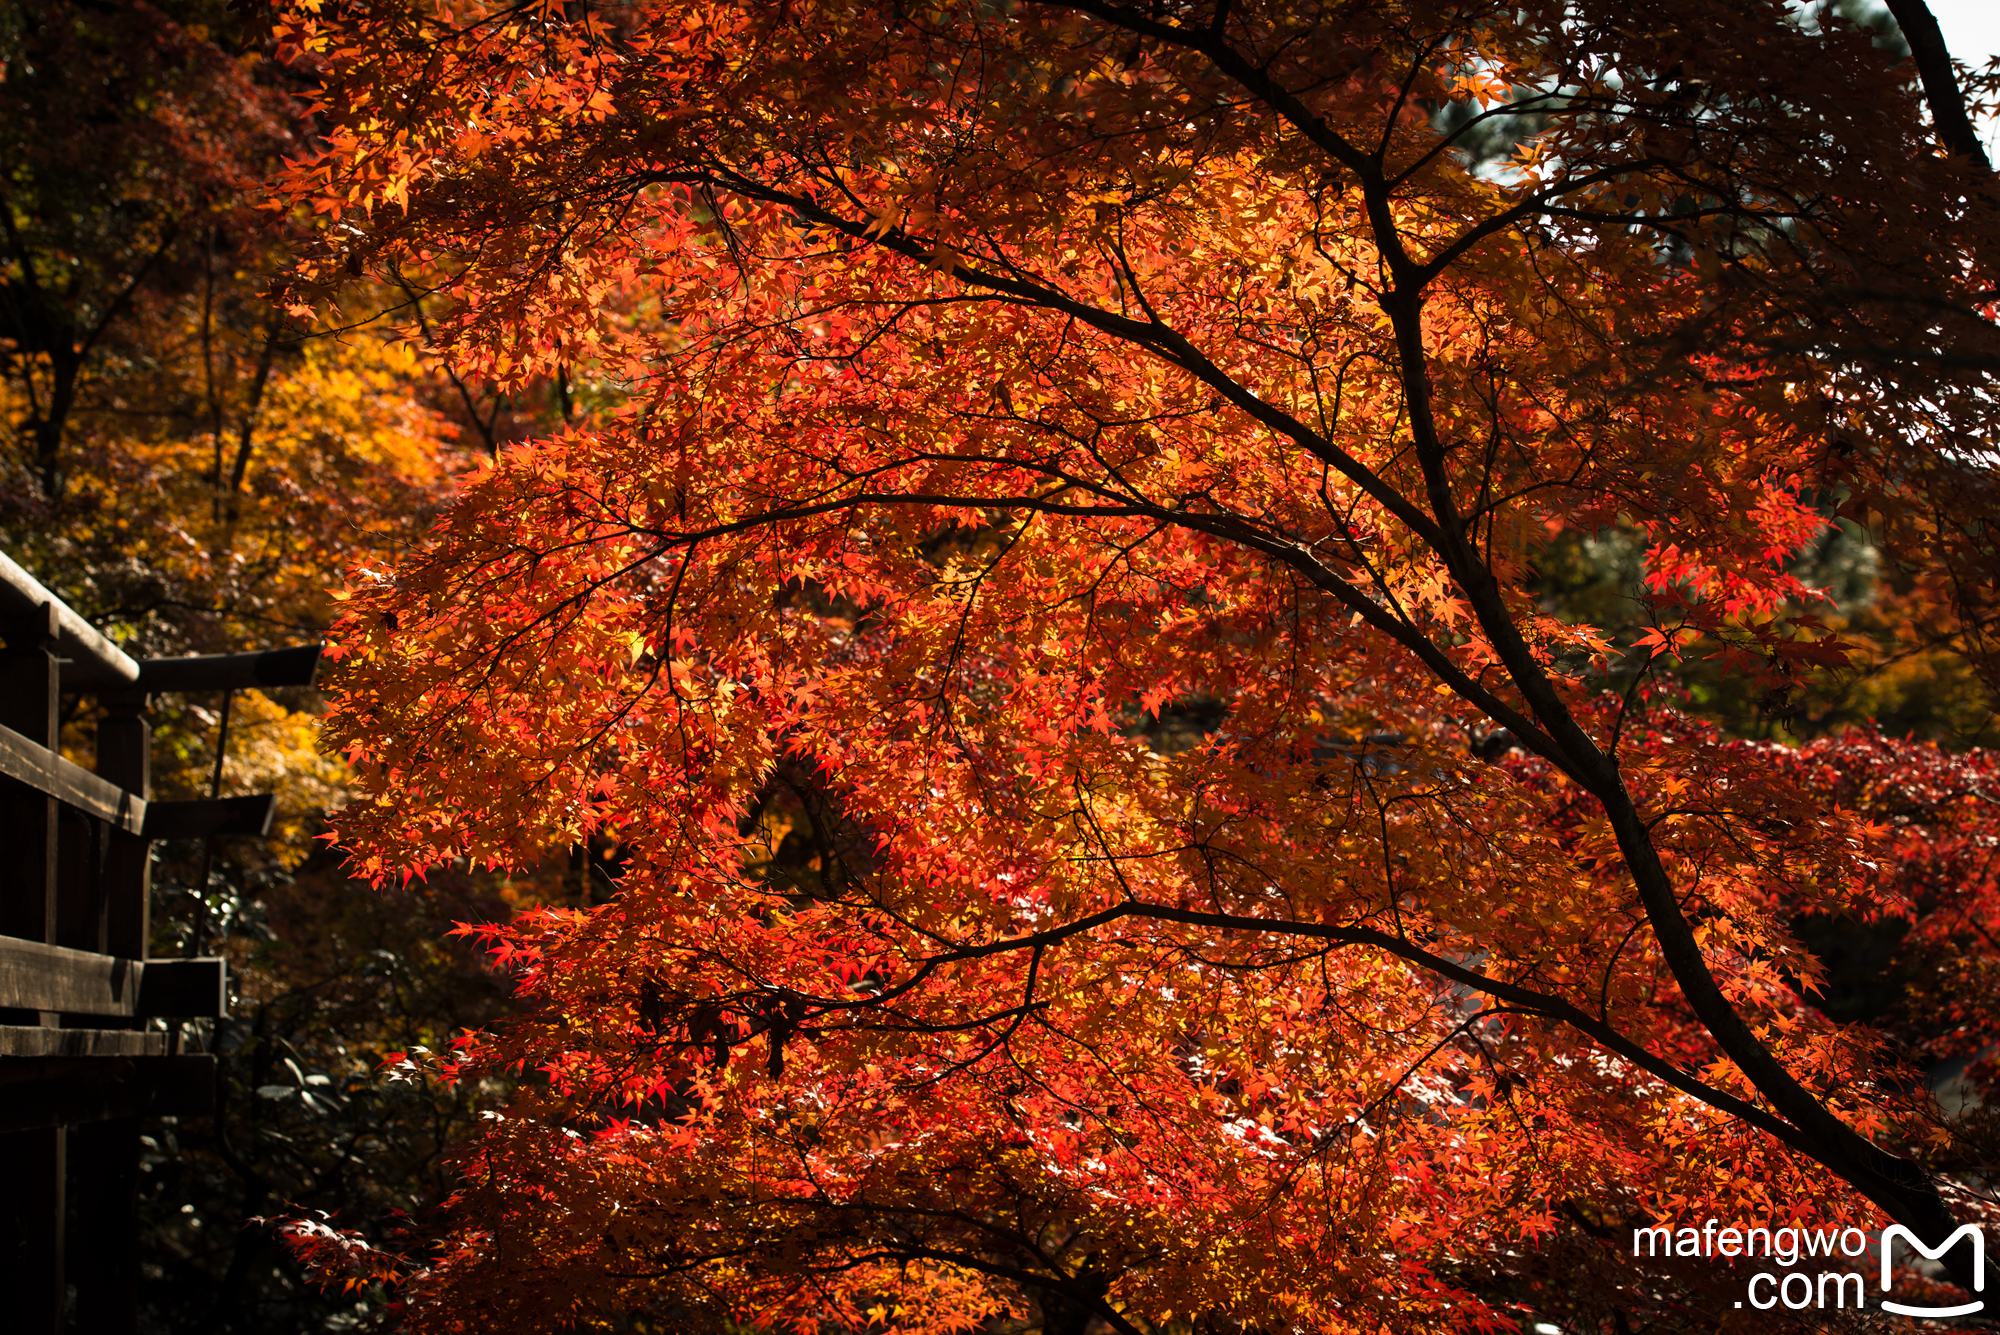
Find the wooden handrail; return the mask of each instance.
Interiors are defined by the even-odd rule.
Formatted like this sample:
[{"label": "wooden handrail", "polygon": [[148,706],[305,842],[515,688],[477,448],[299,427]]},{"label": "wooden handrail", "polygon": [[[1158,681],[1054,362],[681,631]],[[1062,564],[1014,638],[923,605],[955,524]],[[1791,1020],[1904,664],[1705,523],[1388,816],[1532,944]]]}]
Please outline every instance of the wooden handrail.
[{"label": "wooden handrail", "polygon": [[140,665],[3,553],[0,553],[0,614],[33,615],[45,604],[55,607],[58,626],[58,652],[104,682],[128,685],[138,682]]},{"label": "wooden handrail", "polygon": [[135,960],[0,936],[0,1007],[107,1017],[218,1017],[226,1014],[226,963],[219,958]]},{"label": "wooden handrail", "polygon": [[0,724],[0,773],[132,835],[143,833],[147,800],[40,746],[36,742]]}]

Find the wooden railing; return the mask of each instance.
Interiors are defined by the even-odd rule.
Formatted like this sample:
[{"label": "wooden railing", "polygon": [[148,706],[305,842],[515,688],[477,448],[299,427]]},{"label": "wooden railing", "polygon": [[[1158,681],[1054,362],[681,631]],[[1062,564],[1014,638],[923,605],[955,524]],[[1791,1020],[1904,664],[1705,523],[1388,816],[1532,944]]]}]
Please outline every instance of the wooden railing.
[{"label": "wooden railing", "polygon": [[[150,801],[150,695],[309,684],[317,667],[318,646],[212,657],[133,660],[5,555],[0,555],[0,936],[0,1287],[9,1305],[0,1327],[39,1334],[129,1335],[136,1327],[138,1119],[149,1115],[194,1115],[213,1108],[215,1057],[181,1044],[182,1022],[227,1017],[228,978],[221,958],[149,959],[152,840],[264,834],[275,802],[270,794],[182,801]],[[96,696],[96,764],[89,770],[60,754],[63,695]],[[66,1247],[64,1220],[74,1217],[75,1247]],[[70,1289],[78,1295],[74,1313],[64,1311]]]}]

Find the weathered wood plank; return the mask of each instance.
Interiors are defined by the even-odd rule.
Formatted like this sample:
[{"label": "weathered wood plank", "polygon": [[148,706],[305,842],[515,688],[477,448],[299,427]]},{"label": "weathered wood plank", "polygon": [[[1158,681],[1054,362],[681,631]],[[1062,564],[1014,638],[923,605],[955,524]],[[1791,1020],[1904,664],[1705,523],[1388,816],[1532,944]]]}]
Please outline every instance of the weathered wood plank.
[{"label": "weathered wood plank", "polygon": [[12,729],[0,725],[0,774],[94,817],[111,822],[115,828],[136,836],[143,832],[147,804],[143,798],[125,790],[86,769],[39,746]]},{"label": "weathered wood plank", "polygon": [[0,1025],[0,1057],[95,1058],[160,1056],[166,1053],[167,1034],[132,1030],[75,1029]]},{"label": "weathered wood plank", "polygon": [[0,1007],[111,1017],[163,1016],[180,1018],[226,1016],[226,964],[218,958],[139,961],[0,936]]},{"label": "weathered wood plank", "polygon": [[75,671],[104,684],[137,682],[140,671],[138,662],[132,659],[2,552],[0,553],[0,613],[28,614],[44,604],[54,606],[58,623],[58,652],[75,663]]},{"label": "weathered wood plank", "polygon": [[137,1009],[141,973],[138,961],[10,938],[0,938],[0,1006],[103,1016],[131,1016]]},{"label": "weathered wood plank", "polygon": [[192,838],[213,835],[246,835],[261,836],[268,833],[275,809],[275,796],[270,793],[240,797],[183,801],[155,801],[148,804],[143,830],[146,839]]}]

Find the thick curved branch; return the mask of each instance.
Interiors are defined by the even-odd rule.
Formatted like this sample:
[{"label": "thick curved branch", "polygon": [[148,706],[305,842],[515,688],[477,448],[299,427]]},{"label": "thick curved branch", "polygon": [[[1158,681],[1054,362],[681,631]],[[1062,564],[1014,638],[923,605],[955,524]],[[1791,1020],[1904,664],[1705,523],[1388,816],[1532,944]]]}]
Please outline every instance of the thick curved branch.
[{"label": "thick curved branch", "polygon": [[1188,909],[1133,900],[1059,926],[952,951],[924,962],[920,972],[926,976],[940,965],[1022,950],[1043,951],[1069,938],[1089,933],[1128,917],[1217,930],[1294,937],[1376,949],[1515,1008],[1564,1024],[1676,1089],[1752,1125],[1811,1158],[1821,1158],[1811,1141],[1795,1126],[1746,1101],[1710,1085],[1655,1054],[1607,1022],[1564,999],[1499,979],[1417,945],[1404,937],[1374,928],[1308,923]]},{"label": "thick curved branch", "polygon": [[[1781,1116],[1713,1086],[1657,1055],[1609,1023],[1565,999],[1493,977],[1393,934],[1369,927],[1305,923],[1180,908],[1134,900],[1060,926],[951,951],[925,962],[919,973],[926,977],[941,965],[1021,950],[1039,951],[1126,918],[1148,919],[1221,931],[1297,937],[1376,949],[1513,1007],[1565,1025],[1670,1086],[1760,1130],[1819,1163],[1852,1184],[1893,1218],[1927,1237],[1945,1237],[1956,1225],[1936,1191],[1911,1163],[1886,1153],[1844,1126],[1778,1066],[1781,1081],[1798,1091],[1812,1111],[1845,1134],[1830,1138],[1820,1126],[1802,1126],[1776,1098],[1770,1100]],[[1777,1063],[1752,1035],[1757,1051],[1774,1067]]]},{"label": "thick curved branch", "polygon": [[1909,46],[1923,86],[1926,103],[1940,139],[1951,153],[1968,158],[1990,171],[1990,164],[1967,110],[1940,27],[1923,0],[1885,0]]}]

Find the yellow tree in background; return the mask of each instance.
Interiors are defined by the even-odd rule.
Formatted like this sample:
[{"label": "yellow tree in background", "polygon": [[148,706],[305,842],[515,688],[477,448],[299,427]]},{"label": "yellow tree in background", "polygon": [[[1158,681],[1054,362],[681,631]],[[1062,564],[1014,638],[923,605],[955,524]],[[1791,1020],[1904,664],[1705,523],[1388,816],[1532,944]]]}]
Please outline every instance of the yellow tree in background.
[{"label": "yellow tree in background", "polygon": [[[348,566],[405,549],[449,496],[460,443],[519,426],[470,384],[465,397],[428,359],[421,328],[376,320],[342,330],[289,318],[264,296],[272,272],[284,263],[291,219],[256,205],[264,175],[313,141],[298,76],[268,57],[269,33],[251,7],[187,0],[152,5],[0,0],[0,547],[138,656],[231,652],[318,641]],[[149,1328],[271,1332],[322,1328],[348,1306],[305,1289],[269,1235],[241,1225],[288,1202],[364,1220],[435,1201],[441,1146],[464,1135],[481,1094],[382,1090],[371,1076],[382,1051],[442,1042],[496,1013],[500,994],[476,959],[441,939],[454,921],[489,919],[505,910],[488,885],[457,877],[389,900],[357,888],[312,851],[324,809],[340,800],[347,769],[317,751],[318,695],[294,688],[234,698],[221,791],[279,793],[279,819],[269,839],[219,842],[210,861],[197,840],[156,844],[155,950],[184,950],[202,875],[211,950],[230,957],[234,1018],[191,1038],[219,1055],[223,1074],[214,1117],[148,1126],[142,1302]],[[215,773],[221,699],[213,696],[156,697],[155,794],[168,798],[206,795]],[[68,697],[78,761],[89,761],[90,697]],[[376,310],[406,299],[387,287]]]}]

